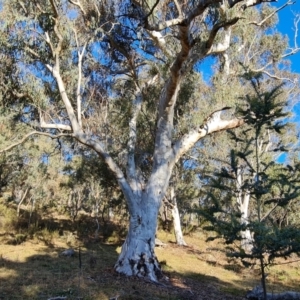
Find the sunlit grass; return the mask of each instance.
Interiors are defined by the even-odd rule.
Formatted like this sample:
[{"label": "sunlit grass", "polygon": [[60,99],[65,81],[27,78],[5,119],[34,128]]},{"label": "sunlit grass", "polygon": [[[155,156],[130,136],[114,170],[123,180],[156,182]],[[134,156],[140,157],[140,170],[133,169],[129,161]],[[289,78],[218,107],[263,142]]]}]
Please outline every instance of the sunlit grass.
[{"label": "sunlit grass", "polygon": [[[175,244],[174,234],[160,230],[157,237],[166,244],[166,247],[156,248],[156,254],[160,262],[164,273],[169,279],[169,284],[175,287],[171,289],[158,287],[134,278],[123,277],[114,273],[113,267],[121,250],[121,243],[115,244],[116,233],[113,234],[113,238],[103,243],[87,240],[84,235],[80,238],[77,231],[64,228],[63,232],[46,227],[39,229],[33,228],[32,232],[24,242],[12,244],[8,242],[10,238],[15,238],[18,233],[10,229],[9,234],[2,231],[0,253],[0,299],[8,300],[13,299],[46,299],[57,296],[64,296],[70,299],[77,299],[81,297],[87,300],[106,300],[120,294],[119,300],[130,299],[157,300],[182,300],[181,293],[193,289],[211,289],[215,292],[241,296],[245,295],[245,291],[252,288],[260,282],[258,268],[246,269],[237,261],[229,262],[223,250],[222,241],[206,242],[207,234],[200,230],[184,237],[189,247],[180,247]],[[274,266],[269,269],[268,284],[270,290],[299,290],[300,262],[291,264]],[[76,257],[61,257],[60,252],[71,247],[76,250]],[[81,250],[80,260],[78,254],[79,246]],[[91,264],[91,257],[93,257],[93,264]],[[22,233],[26,233],[25,229]]]},{"label": "sunlit grass", "polygon": [[13,280],[13,279],[18,277],[18,272],[14,270],[9,269],[11,268],[1,267],[0,270],[0,282],[5,279],[6,280],[8,279]]}]

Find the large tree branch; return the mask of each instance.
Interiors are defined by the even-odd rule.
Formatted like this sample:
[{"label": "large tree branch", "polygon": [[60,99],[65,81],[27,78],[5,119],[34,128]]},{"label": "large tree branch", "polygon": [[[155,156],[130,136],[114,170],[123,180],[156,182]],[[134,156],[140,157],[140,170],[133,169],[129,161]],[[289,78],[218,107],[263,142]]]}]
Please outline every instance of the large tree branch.
[{"label": "large tree branch", "polygon": [[54,17],[57,18],[59,14],[58,11],[56,4],[54,1],[55,0],[50,0],[50,1],[52,8],[52,9],[54,13]]},{"label": "large tree branch", "polygon": [[[227,50],[230,44],[231,32],[231,26],[237,22],[238,22],[239,18],[237,17],[233,19],[225,22],[221,22],[221,23],[215,25],[211,31],[208,39],[206,43],[206,48],[210,50],[207,52],[207,56],[209,54],[214,54],[221,53]],[[221,29],[224,28],[224,35],[225,33],[224,39],[222,43],[213,44],[215,40],[216,36],[220,29]]]},{"label": "large tree branch", "polygon": [[[171,151],[171,144],[173,125],[174,108],[175,106],[180,88],[181,78],[184,71],[183,67],[190,55],[190,51],[193,47],[193,43],[190,39],[189,29],[190,23],[196,15],[204,11],[205,7],[201,4],[197,8],[186,20],[186,23],[178,26],[179,34],[179,38],[181,45],[181,50],[177,55],[171,68],[169,77],[161,93],[159,104],[157,128],[153,161],[154,161],[153,168],[154,172],[149,181],[150,182],[149,187],[156,179],[161,172],[169,175],[168,171],[176,161]],[[203,56],[208,55],[208,51],[223,51],[229,47],[230,35],[230,26],[238,21],[238,18],[222,23],[215,26],[212,31],[207,44],[208,46],[202,54]],[[214,131],[222,130],[237,127],[237,122],[220,120],[218,123],[219,127],[215,124],[209,124],[209,129],[197,131],[195,142],[190,144],[190,148],[199,139],[203,136]],[[212,44],[218,31],[226,25],[225,41],[223,45],[216,48],[212,48]],[[154,184],[155,188],[164,193],[166,186],[158,186]],[[169,157],[168,166],[166,163],[166,157]],[[178,152],[179,156],[183,154]]]},{"label": "large tree branch", "polygon": [[160,32],[156,31],[153,30],[153,31],[148,30],[148,33],[155,44],[155,45],[163,51],[163,53],[169,57],[171,57],[171,51],[167,48],[165,39],[163,35]]},{"label": "large tree branch", "polygon": [[169,79],[166,83],[163,91],[162,92],[159,104],[159,113],[158,117],[160,121],[160,119],[164,119],[169,122],[172,122],[169,115],[177,99],[177,94],[179,90],[180,81],[181,77],[180,72],[182,67],[184,63],[187,59],[191,48],[189,37],[189,26],[179,26],[180,36],[181,50],[176,57],[173,64],[170,69],[170,74]]},{"label": "large tree branch", "polygon": [[82,124],[81,109],[81,90],[82,72],[82,60],[85,50],[86,44],[85,44],[81,53],[78,50],[78,74],[77,91],[77,115],[78,121],[80,128],[82,128]]},{"label": "large tree branch", "polygon": [[162,158],[165,154],[170,149],[172,136],[173,124],[174,108],[180,88],[181,76],[181,69],[188,56],[190,50],[189,33],[189,26],[179,26],[180,34],[181,50],[178,54],[173,64],[170,69],[170,73],[169,78],[166,82],[160,96],[158,111],[158,116],[156,136],[155,142],[154,161],[154,169],[161,164]]},{"label": "large tree branch", "polygon": [[179,15],[179,17],[183,17],[183,13],[180,5],[177,0],[174,0],[175,4],[176,7]]},{"label": "large tree branch", "polygon": [[[77,52],[78,58],[78,70],[77,89],[77,116],[79,125],[82,129],[82,119],[81,112],[82,114],[81,107],[81,94],[82,68],[82,63],[83,57],[85,53],[85,49],[86,49],[87,44],[86,42],[83,46],[82,51],[78,50],[78,54]],[[74,30],[75,37],[76,43],[78,48],[80,48],[79,42],[77,36],[76,30]]]},{"label": "large tree branch", "polygon": [[45,66],[51,71],[53,75],[56,80],[60,93],[62,99],[64,103],[66,109],[74,132],[80,132],[83,130],[82,129],[77,120],[76,117],[74,110],[66,92],[64,83],[62,79],[61,75],[57,66],[53,67],[48,64]]},{"label": "large tree branch", "polygon": [[152,31],[161,31],[166,29],[167,28],[172,27],[178,25],[188,26],[196,17],[202,14],[209,5],[213,4],[222,3],[222,0],[205,0],[203,1],[199,1],[199,4],[192,10],[191,11],[187,17],[185,18],[182,17],[182,13],[179,13],[180,17],[169,20],[155,24],[151,25],[149,24],[147,16],[144,19],[143,25],[145,29]]},{"label": "large tree branch", "polygon": [[182,137],[181,139],[174,143],[173,150],[174,148],[175,161],[177,162],[183,154],[184,154],[193,147],[195,143],[204,137],[215,132],[222,131],[239,127],[245,123],[244,119],[238,118],[234,118],[230,120],[222,120],[221,117],[223,111],[230,108],[225,107],[225,108],[214,112],[210,115],[198,129],[194,130],[187,134]]},{"label": "large tree branch", "polygon": [[[191,48],[191,44],[189,38],[189,25],[184,26],[179,26],[179,35],[181,46],[181,50],[177,55],[170,69],[169,77],[165,84],[160,96],[158,111],[158,117],[154,152],[152,173],[146,189],[146,193],[151,194],[155,194],[158,196],[155,200],[158,206],[165,193],[167,188],[167,183],[170,177],[174,162],[172,153],[171,142],[173,131],[173,123],[174,109],[180,88],[182,68],[188,57]],[[161,180],[164,176],[168,180]]]},{"label": "large tree branch", "polygon": [[228,0],[229,6],[231,8],[238,4],[239,3],[245,3],[242,5],[242,9],[247,9],[249,7],[258,5],[262,3],[275,2],[277,2],[277,0],[246,0],[248,1],[242,0]]},{"label": "large tree branch", "polygon": [[137,93],[135,94],[135,98],[132,105],[132,115],[129,124],[129,137],[127,145],[128,154],[127,161],[127,176],[129,180],[130,184],[133,188],[136,191],[140,190],[137,186],[136,170],[135,159],[135,150],[137,138],[137,119],[141,110],[142,104],[142,92],[138,86],[137,87]]},{"label": "large tree branch", "polygon": [[[182,18],[182,12],[179,11],[179,15],[180,17],[154,24],[149,24],[148,20],[149,14],[145,15],[144,19],[142,23],[143,27],[148,30],[153,31],[161,31],[167,28],[179,25],[187,25],[191,23],[195,18],[203,14],[203,13],[210,5],[215,4],[221,4],[224,2],[221,0],[202,0],[204,1],[199,1],[195,8],[190,11],[186,18]],[[241,8],[245,9],[251,6],[255,6],[264,2],[274,2],[278,0],[239,0],[231,1],[233,0],[228,0],[229,8],[231,8],[239,3],[244,3]],[[175,5],[178,3],[176,1]]]},{"label": "large tree branch", "polygon": [[[60,69],[60,57],[62,46],[63,41],[63,37],[59,31],[58,26],[58,15],[53,19],[55,23],[54,26],[54,32],[58,40],[55,49],[47,32],[45,34],[47,43],[48,43],[52,51],[52,54],[55,60],[54,66],[49,65],[51,64],[46,64],[47,69],[51,72],[55,79],[62,99],[63,101],[74,132],[82,132],[82,127],[79,121],[82,118],[80,114],[80,118],[76,119],[76,116],[70,100],[69,99],[66,91],[64,82],[61,76]],[[80,55],[79,51],[79,60],[82,59],[81,55],[83,56],[85,47]],[[81,114],[80,104],[79,105],[79,110]],[[81,67],[81,61],[78,66]],[[53,4],[54,6],[54,1]]]},{"label": "large tree branch", "polygon": [[135,205],[138,198],[136,198],[134,193],[129,184],[125,178],[124,174],[120,168],[115,162],[112,158],[109,153],[104,150],[104,148],[99,141],[97,141],[90,136],[81,132],[82,133],[76,133],[72,135],[81,143],[87,146],[95,151],[104,161],[107,165],[109,169],[113,172],[122,190],[127,201],[129,210],[132,215],[135,215]]}]

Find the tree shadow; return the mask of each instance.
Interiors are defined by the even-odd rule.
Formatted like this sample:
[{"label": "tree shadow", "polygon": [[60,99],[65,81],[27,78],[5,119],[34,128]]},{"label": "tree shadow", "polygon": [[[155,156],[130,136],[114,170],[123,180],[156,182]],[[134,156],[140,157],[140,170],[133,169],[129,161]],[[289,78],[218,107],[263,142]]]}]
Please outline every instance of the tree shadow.
[{"label": "tree shadow", "polygon": [[[104,243],[92,242],[82,247],[80,253],[77,247],[74,256],[68,257],[60,255],[63,249],[59,247],[52,248],[38,245],[35,253],[24,256],[20,255],[30,250],[30,242],[25,245],[10,246],[10,253],[2,253],[0,257],[0,299],[6,300],[15,299],[36,299],[43,300],[52,297],[62,296],[68,299],[108,299],[119,296],[119,300],[129,299],[134,300],[142,299],[147,300],[163,299],[184,300],[200,300],[204,299],[215,300],[233,300],[244,299],[248,287],[254,287],[253,280],[246,278],[229,282],[222,281],[216,277],[193,272],[182,273],[174,271],[164,271],[164,279],[157,284],[138,278],[128,277],[115,273],[113,266],[117,260],[120,244],[109,245]],[[288,285],[283,286],[286,290]],[[163,269],[167,268],[166,264]]]},{"label": "tree shadow", "polygon": [[[139,278],[126,277],[115,273],[114,268],[125,232],[118,224],[108,223],[95,235],[96,226],[94,220],[87,216],[80,217],[74,222],[68,219],[43,218],[38,216],[33,232],[27,226],[28,222],[20,220],[20,224],[16,224],[14,232],[0,234],[1,240],[5,242],[0,249],[0,299],[6,300],[15,299],[36,299],[43,300],[52,297],[63,296],[69,299],[107,299],[119,296],[118,300],[131,299],[153,300],[158,299],[180,300],[217,299],[243,299],[247,291],[246,287],[254,287],[260,281],[242,277],[240,281],[223,282],[216,277],[193,272],[183,273],[171,271],[165,263],[163,267],[165,278],[158,285]],[[213,249],[202,251],[192,247],[180,247],[186,252],[204,261],[213,268],[217,263],[218,266],[239,274],[241,270],[231,264],[220,265],[218,261],[218,252],[212,256]],[[61,252],[66,249],[66,244],[70,247],[80,244],[80,255],[79,248],[75,247],[75,255],[71,257],[62,256]],[[294,285],[289,285],[285,282],[278,286],[281,290],[294,289]],[[164,251],[168,251],[168,247],[174,248],[174,245],[168,245]],[[23,234],[28,234],[28,238],[22,239]],[[58,243],[61,239],[65,243]],[[52,233],[56,234],[54,239]]]},{"label": "tree shadow", "polygon": [[79,249],[75,249],[75,255],[71,257],[62,256],[61,253],[64,249],[57,247],[46,247],[39,244],[32,254],[21,255],[30,250],[30,242],[10,247],[10,253],[2,253],[0,257],[0,299],[6,300],[15,299],[36,299],[43,300],[52,297],[63,296],[67,299],[108,299],[120,295],[119,300],[130,299],[147,299],[151,300],[160,299],[194,300],[201,299],[243,299],[223,292],[225,287],[230,288],[227,283],[223,283],[215,277],[193,273],[183,274],[176,272],[164,272],[165,278],[158,284],[152,283],[139,278],[129,277],[115,273],[113,266],[117,259],[120,244],[110,245],[102,243],[91,243],[82,248],[79,255]]},{"label": "tree shadow", "polygon": [[[30,242],[25,245],[19,245],[13,246],[15,250],[10,246],[10,253],[1,253],[0,260],[0,299],[10,300],[11,299],[47,299],[51,297],[63,296],[69,299],[76,299],[80,298],[89,299],[107,299],[113,296],[114,292],[105,276],[99,274],[110,274],[113,269],[113,264],[117,259],[116,245],[95,244],[93,249],[83,248],[79,254],[79,249],[75,249],[75,255],[71,257],[60,255],[64,249],[57,247],[47,247],[40,245],[40,254],[35,250],[35,254],[24,256],[24,251],[30,251]],[[107,281],[107,288],[101,291],[96,283],[101,280],[103,282]]]}]

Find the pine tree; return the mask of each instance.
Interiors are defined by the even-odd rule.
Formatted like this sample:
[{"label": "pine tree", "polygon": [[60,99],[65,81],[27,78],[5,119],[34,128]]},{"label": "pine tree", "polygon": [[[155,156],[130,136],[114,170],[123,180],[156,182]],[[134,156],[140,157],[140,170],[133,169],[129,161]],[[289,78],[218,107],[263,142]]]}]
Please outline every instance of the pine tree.
[{"label": "pine tree", "polygon": [[[228,256],[241,258],[245,265],[259,262],[260,266],[262,283],[265,300],[266,296],[265,268],[273,263],[274,259],[278,257],[287,257],[294,252],[300,254],[299,240],[300,236],[299,224],[285,225],[274,222],[273,215],[282,213],[293,202],[297,202],[300,193],[299,164],[292,166],[280,164],[274,160],[278,151],[288,151],[288,147],[284,146],[280,137],[291,126],[287,123],[288,113],[284,110],[286,102],[281,85],[270,90],[262,91],[260,77],[251,80],[255,93],[248,94],[245,100],[246,108],[241,108],[240,113],[247,121],[247,125],[240,132],[230,132],[231,138],[236,145],[229,153],[229,162],[211,177],[208,192],[208,196],[212,204],[201,213],[212,223],[206,229],[218,232],[217,238],[223,237],[229,246],[228,251]],[[240,241],[240,247],[232,246],[236,241]]]}]

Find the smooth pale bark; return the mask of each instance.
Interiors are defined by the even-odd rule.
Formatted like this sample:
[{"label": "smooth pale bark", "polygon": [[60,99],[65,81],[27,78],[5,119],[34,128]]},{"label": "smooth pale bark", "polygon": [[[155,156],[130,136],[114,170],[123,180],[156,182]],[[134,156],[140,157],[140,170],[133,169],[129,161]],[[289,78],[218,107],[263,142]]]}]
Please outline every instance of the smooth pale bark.
[{"label": "smooth pale bark", "polygon": [[187,245],[183,237],[183,235],[181,225],[180,216],[177,204],[176,196],[175,193],[174,186],[171,186],[170,191],[171,211],[173,219],[174,232],[176,241],[176,244],[182,246],[187,246]]},{"label": "smooth pale bark", "polygon": [[148,277],[150,280],[155,281],[162,276],[161,269],[154,251],[155,245],[155,236],[157,224],[157,206],[146,198],[145,196],[143,201],[136,207],[135,214],[131,214],[128,233],[117,262],[115,268],[117,272],[131,276],[133,275],[141,277]]},{"label": "smooth pale bark", "polygon": [[30,188],[27,188],[24,193],[22,198],[19,203],[17,207],[17,217],[19,217],[20,213],[20,208],[24,200],[25,199]]},{"label": "smooth pale bark", "polygon": [[174,229],[176,244],[182,246],[187,246],[187,244],[184,239],[183,236],[181,225],[180,217],[178,209],[176,199],[174,205],[173,203],[172,213]]},{"label": "smooth pale bark", "polygon": [[[248,217],[248,211],[250,199],[250,191],[246,189],[245,191],[241,190],[244,183],[243,180],[243,173],[242,175],[243,170],[242,167],[238,167],[237,170],[237,180],[236,184],[237,192],[237,203],[238,203],[241,215],[241,225],[248,225],[249,222]],[[242,239],[241,242],[241,246],[246,252],[250,252],[252,250],[253,246],[253,239],[251,233],[249,229],[245,229],[247,230],[241,231],[241,235]]]}]

